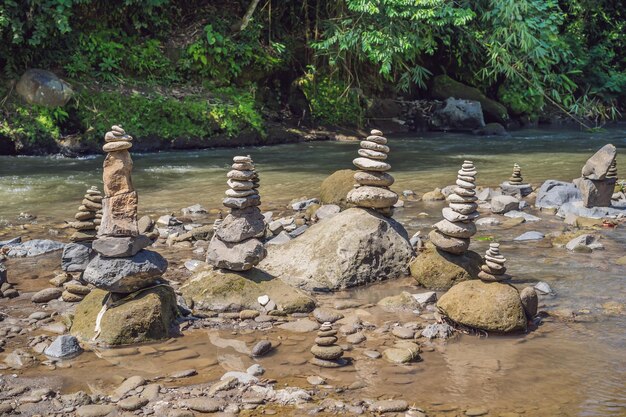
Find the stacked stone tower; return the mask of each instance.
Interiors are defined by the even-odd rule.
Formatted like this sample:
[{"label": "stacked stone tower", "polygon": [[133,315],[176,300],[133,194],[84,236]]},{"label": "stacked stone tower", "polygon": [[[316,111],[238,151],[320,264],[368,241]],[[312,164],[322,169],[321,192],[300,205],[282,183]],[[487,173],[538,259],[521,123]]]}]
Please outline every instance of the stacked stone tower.
[{"label": "stacked stone tower", "polygon": [[102,194],[95,186],[88,189],[75,216],[75,221],[68,224],[76,230],[70,237],[70,241],[75,242],[88,242],[94,240],[96,236],[97,229],[101,221],[102,215]]},{"label": "stacked stone tower", "polygon": [[609,179],[615,179],[615,181],[618,177],[617,164],[616,159],[614,159],[607,173],[606,178]]},{"label": "stacked stone tower", "polygon": [[517,185],[523,184],[523,179],[521,173],[521,168],[516,162],[513,167],[513,171],[512,175],[509,180],[509,183]]},{"label": "stacked stone tower", "polygon": [[524,182],[521,172],[521,168],[516,162],[513,167],[513,172],[511,176],[508,181],[503,182],[500,187],[505,194],[517,195],[518,193],[522,196],[526,196],[532,192],[532,186],[529,184]]},{"label": "stacked stone tower", "polygon": [[481,271],[478,273],[478,277],[483,281],[488,282],[495,282],[504,281],[510,279],[510,276],[506,274],[506,269],[505,265],[506,259],[501,254],[499,249],[500,245],[499,243],[490,243],[490,247],[486,252],[484,259],[484,263],[481,267]]},{"label": "stacked stone tower", "polygon": [[433,226],[435,230],[431,231],[429,235],[431,242],[438,248],[444,251],[454,254],[463,254],[468,248],[470,244],[470,239],[476,232],[476,227],[474,221],[478,216],[476,200],[475,184],[477,172],[472,161],[464,161],[462,168],[458,173],[456,184],[457,186],[452,194],[448,197],[449,207],[443,209],[442,212],[444,219]]},{"label": "stacked stone tower", "polygon": [[315,345],[311,348],[311,352],[314,356],[310,363],[318,366],[328,368],[334,368],[343,366],[347,364],[346,360],[342,358],[343,354],[343,350],[340,346],[336,344],[337,340],[337,331],[333,329],[331,322],[324,322],[317,333],[317,336],[315,340]]},{"label": "stacked stone tower", "polygon": [[232,170],[228,172],[227,179],[228,189],[223,203],[231,212],[219,223],[215,225],[216,231],[209,245],[207,253],[207,262],[215,267],[237,271],[249,270],[258,264],[267,254],[266,249],[260,239],[265,233],[265,220],[258,207],[261,201],[258,191],[259,183],[259,178],[252,160],[249,156],[235,156],[233,160]]},{"label": "stacked stone tower", "polygon": [[378,130],[372,130],[370,136],[360,142],[361,149],[358,150],[359,157],[353,160],[353,164],[360,170],[353,176],[356,182],[355,188],[348,193],[347,200],[358,207],[374,209],[386,216],[392,216],[393,206],[398,200],[398,195],[388,188],[393,184],[394,179],[391,175],[387,173],[391,168],[390,164],[385,161],[389,152],[386,138],[382,136],[382,132]]},{"label": "stacked stone tower", "polygon": [[584,206],[588,208],[597,207],[609,207],[616,182],[617,169],[616,162],[617,151],[615,146],[611,144],[607,144],[588,159],[582,169],[580,178],[574,179],[574,183],[581,192]]}]

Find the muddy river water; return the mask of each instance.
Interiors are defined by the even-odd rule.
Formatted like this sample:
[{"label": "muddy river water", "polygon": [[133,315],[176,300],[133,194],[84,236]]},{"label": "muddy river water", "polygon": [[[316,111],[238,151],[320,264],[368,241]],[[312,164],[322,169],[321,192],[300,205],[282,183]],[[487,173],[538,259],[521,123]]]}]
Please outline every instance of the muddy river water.
[{"label": "muddy river water", "polygon": [[[605,249],[588,253],[572,253],[547,239],[535,242],[515,242],[512,238],[531,230],[557,234],[567,228],[562,219],[531,209],[541,220],[512,227],[481,229],[476,237],[491,237],[500,242],[516,284],[523,285],[546,281],[557,295],[540,297],[540,310],[550,313],[537,329],[521,335],[482,337],[462,334],[446,341],[425,342],[421,362],[400,366],[364,356],[365,349],[380,350],[391,342],[374,331],[367,334],[368,340],[345,353],[353,363],[342,369],[321,370],[306,362],[315,334],[299,334],[273,329],[264,331],[196,329],[163,343],[113,350],[89,351],[54,370],[42,365],[22,371],[23,375],[61,378],[64,391],[106,392],[124,377],[138,374],[153,378],[193,367],[199,373],[183,381],[163,381],[167,384],[189,384],[216,380],[227,370],[241,370],[258,361],[267,370],[265,377],[276,379],[280,384],[307,387],[306,376],[320,375],[332,386],[327,395],[347,401],[365,398],[401,398],[436,415],[460,415],[470,407],[486,407],[491,415],[512,412],[525,416],[626,416],[626,267],[614,262],[625,255],[626,229],[622,227],[597,230]],[[322,179],[337,169],[349,168],[357,148],[357,143],[319,142],[265,147],[135,155],[134,183],[140,194],[140,214],[175,214],[183,207],[198,203],[207,208],[219,208],[229,159],[235,154],[252,154],[261,176],[263,202],[271,209],[300,196],[317,196]],[[452,183],[462,159],[472,159],[477,167],[479,186],[495,186],[509,177],[513,163],[520,163],[525,179],[536,185],[549,178],[569,181],[578,176],[586,158],[607,142],[618,146],[618,167],[626,167],[626,127],[595,134],[567,131],[525,130],[504,138],[484,138],[461,135],[432,135],[392,138],[390,159],[397,191],[411,189],[419,194]],[[101,157],[78,159],[32,157],[0,158],[0,230],[0,240],[7,238],[19,212],[35,214],[41,230],[71,217],[87,185],[101,184]],[[374,304],[385,295],[422,291],[410,277],[317,298],[320,304],[330,306],[340,297],[359,301],[363,306],[342,312],[382,327],[397,322],[407,322],[429,312],[393,314],[382,311]],[[7,264],[20,292],[42,289],[58,267],[54,258],[46,260],[9,260]],[[439,219],[442,203],[409,202],[393,216],[411,233],[427,229]],[[252,360],[248,350],[260,339],[269,339],[278,346],[270,356]],[[163,250],[170,263],[170,269],[176,269],[193,256],[190,250]],[[11,306],[10,316],[27,317],[35,308],[27,302]],[[482,254],[489,243],[475,238],[471,248]],[[359,389],[335,390],[359,382]],[[10,308],[0,299],[0,310]]]}]

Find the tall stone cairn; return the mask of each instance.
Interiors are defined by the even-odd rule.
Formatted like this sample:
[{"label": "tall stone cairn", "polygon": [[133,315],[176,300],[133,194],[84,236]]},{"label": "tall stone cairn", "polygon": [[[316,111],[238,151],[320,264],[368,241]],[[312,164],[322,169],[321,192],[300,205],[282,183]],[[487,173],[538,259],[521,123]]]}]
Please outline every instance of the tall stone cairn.
[{"label": "tall stone cairn", "polygon": [[617,150],[615,146],[608,143],[587,160],[581,171],[581,177],[573,180],[574,185],[580,190],[582,195],[583,205],[588,208],[597,207],[610,207],[615,185],[617,180],[617,166],[616,164]]},{"label": "tall stone cairn", "polygon": [[489,249],[486,252],[484,259],[484,263],[481,267],[481,271],[478,273],[478,277],[485,282],[498,282],[507,280],[511,278],[510,276],[506,274],[506,269],[505,265],[506,259],[501,254],[499,249],[500,245],[499,243],[490,243]]},{"label": "tall stone cairn", "polygon": [[610,166],[606,176],[607,179],[616,179],[618,178],[617,163],[616,159],[614,159]]},{"label": "tall stone cairn", "polygon": [[266,227],[265,220],[258,207],[261,202],[258,191],[259,185],[259,177],[252,160],[249,156],[235,156],[233,160],[232,170],[227,173],[227,183],[229,188],[226,192],[226,197],[223,201],[224,206],[230,209],[230,213],[220,222],[214,224],[215,232],[207,251],[207,262],[216,267],[236,271],[243,271],[251,269],[264,259],[267,253],[263,244],[259,238],[264,236]]},{"label": "tall stone cairn", "polygon": [[331,322],[324,322],[317,333],[315,343],[311,349],[311,353],[315,356],[310,362],[315,365],[327,368],[334,368],[344,366],[348,363],[343,357],[343,349],[338,345],[336,343],[338,339],[336,338],[337,331],[333,329]]},{"label": "tall stone cairn", "polygon": [[390,150],[387,145],[387,141],[380,130],[372,130],[369,136],[360,143],[361,149],[358,150],[359,157],[353,160],[353,164],[360,170],[353,176],[356,182],[355,188],[348,193],[347,197],[347,201],[358,207],[375,209],[382,214],[389,217],[393,212],[393,206],[398,200],[398,195],[388,188],[394,183],[394,178],[385,171],[391,170],[391,165],[385,161]]},{"label": "tall stone cairn", "polygon": [[75,220],[68,225],[76,230],[70,237],[70,241],[75,242],[88,242],[96,239],[96,232],[101,222],[102,216],[102,193],[94,186],[88,189],[75,216]]},{"label": "tall stone cairn", "polygon": [[513,168],[513,172],[511,178],[510,176],[509,183],[512,185],[519,185],[523,184],[523,179],[521,173],[521,167],[516,163],[515,163]]},{"label": "tall stone cairn", "polygon": [[432,243],[441,250],[454,254],[463,254],[468,248],[470,244],[470,239],[476,232],[476,227],[474,221],[479,215],[476,202],[475,180],[477,172],[472,161],[465,161],[462,165],[462,169],[458,171],[456,183],[457,186],[452,194],[448,197],[449,207],[443,208],[442,213],[444,219],[433,226],[435,230],[430,232],[429,237]]}]

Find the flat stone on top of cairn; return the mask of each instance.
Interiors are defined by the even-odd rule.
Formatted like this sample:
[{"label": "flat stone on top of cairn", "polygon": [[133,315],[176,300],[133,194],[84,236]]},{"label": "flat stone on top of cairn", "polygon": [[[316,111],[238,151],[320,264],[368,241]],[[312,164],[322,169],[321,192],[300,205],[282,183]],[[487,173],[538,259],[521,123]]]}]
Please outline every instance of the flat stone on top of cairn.
[{"label": "flat stone on top of cairn", "polygon": [[101,221],[102,215],[102,193],[94,186],[88,189],[75,216],[75,221],[68,224],[76,230],[70,237],[70,241],[75,242],[85,242],[94,240],[96,237],[96,232]]},{"label": "flat stone on top of cairn", "polygon": [[477,172],[472,161],[464,161],[461,168],[458,172],[456,184],[457,185],[452,194],[448,197],[449,207],[443,209],[442,212],[444,219],[432,226],[436,229],[430,232],[429,237],[432,243],[438,248],[444,251],[454,254],[463,254],[468,248],[470,244],[470,237],[476,233],[476,227],[473,221],[480,215],[477,211],[478,206],[477,203],[475,179]]},{"label": "flat stone on top of cairn", "polygon": [[478,277],[485,282],[497,282],[507,280],[511,278],[506,272],[505,264],[506,260],[501,254],[499,249],[500,245],[499,243],[490,243],[489,249],[486,251],[485,258],[485,263],[481,266],[481,270],[478,274]]},{"label": "flat stone on top of cairn", "polygon": [[227,183],[229,188],[226,192],[226,197],[223,201],[224,205],[232,210],[223,220],[214,222],[215,233],[209,245],[207,252],[207,262],[215,267],[238,271],[249,270],[258,264],[267,254],[265,247],[259,238],[265,234],[265,220],[258,207],[261,203],[258,191],[259,183],[259,178],[252,160],[249,156],[237,156],[233,158],[232,170],[227,173]]},{"label": "flat stone on top of cairn", "polygon": [[387,173],[391,168],[390,164],[385,161],[390,150],[387,145],[387,139],[382,136],[382,132],[378,130],[372,130],[369,136],[360,143],[361,149],[358,150],[359,157],[353,160],[353,164],[360,170],[353,176],[356,182],[355,188],[350,191],[347,196],[347,200],[358,207],[375,209],[385,216],[391,216],[393,206],[398,200],[398,195],[388,188],[394,181],[393,177]]},{"label": "flat stone on top of cairn", "polygon": [[343,350],[340,346],[336,344],[337,339],[336,335],[337,331],[333,329],[331,322],[324,322],[317,333],[315,343],[311,349],[311,353],[315,356],[310,361],[311,363],[318,366],[328,368],[335,368],[347,365],[346,359],[342,358],[343,354]]}]

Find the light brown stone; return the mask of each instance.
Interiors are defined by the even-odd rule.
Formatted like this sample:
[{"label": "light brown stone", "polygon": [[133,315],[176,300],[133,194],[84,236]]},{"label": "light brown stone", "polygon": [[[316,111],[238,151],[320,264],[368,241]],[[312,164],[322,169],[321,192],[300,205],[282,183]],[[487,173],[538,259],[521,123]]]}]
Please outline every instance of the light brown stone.
[{"label": "light brown stone", "polygon": [[138,235],[137,214],[138,197],[136,192],[129,192],[131,193],[118,194],[112,197],[107,197],[103,199],[103,217],[97,234],[105,236],[134,236]]},{"label": "light brown stone", "polygon": [[111,197],[119,194],[128,193],[134,191],[134,188],[132,183],[131,174],[133,167],[133,162],[130,153],[126,151],[122,152],[117,152],[109,153],[106,157],[103,164],[103,174],[104,190],[107,197]]}]

